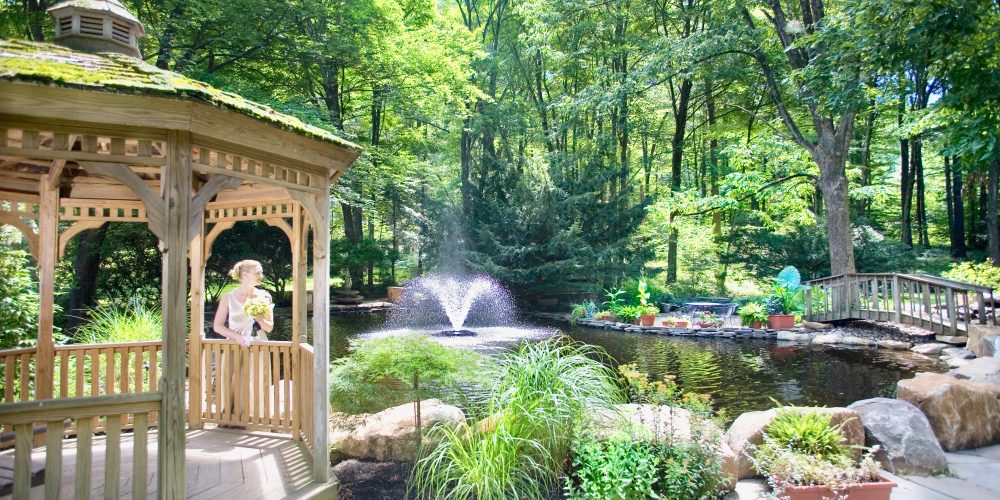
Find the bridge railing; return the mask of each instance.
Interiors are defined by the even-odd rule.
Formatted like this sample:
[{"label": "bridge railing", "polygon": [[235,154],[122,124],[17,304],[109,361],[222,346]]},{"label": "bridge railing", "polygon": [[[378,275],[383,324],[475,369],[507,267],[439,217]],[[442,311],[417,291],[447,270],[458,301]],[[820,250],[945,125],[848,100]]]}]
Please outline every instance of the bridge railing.
[{"label": "bridge railing", "polygon": [[806,282],[810,287],[806,293],[806,319],[813,321],[825,321],[851,319],[868,319],[914,325],[944,335],[964,335],[973,323],[996,326],[996,308],[998,304],[992,288],[933,276],[879,273],[856,273],[828,277]]}]

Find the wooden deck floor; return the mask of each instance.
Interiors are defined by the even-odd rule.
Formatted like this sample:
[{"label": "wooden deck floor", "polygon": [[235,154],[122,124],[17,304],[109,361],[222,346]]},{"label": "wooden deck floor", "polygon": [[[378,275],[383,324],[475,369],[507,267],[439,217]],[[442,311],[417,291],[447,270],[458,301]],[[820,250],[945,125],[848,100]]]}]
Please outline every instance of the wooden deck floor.
[{"label": "wooden deck floor", "polygon": [[[319,484],[311,482],[311,457],[304,446],[285,435],[214,428],[188,432],[186,455],[186,496],[192,499],[225,498],[229,500],[240,500],[280,498],[336,498],[337,484]],[[73,498],[75,474],[76,450],[75,440],[64,441],[61,498]],[[93,443],[93,457],[91,498],[104,498],[104,437],[95,437]],[[132,434],[122,434],[120,498],[131,498]],[[147,477],[148,498],[156,498],[157,484],[155,458],[157,439],[155,431],[151,431],[149,438],[150,471]],[[44,498],[44,486],[32,487],[31,498]],[[32,456],[44,456],[40,448]]]}]

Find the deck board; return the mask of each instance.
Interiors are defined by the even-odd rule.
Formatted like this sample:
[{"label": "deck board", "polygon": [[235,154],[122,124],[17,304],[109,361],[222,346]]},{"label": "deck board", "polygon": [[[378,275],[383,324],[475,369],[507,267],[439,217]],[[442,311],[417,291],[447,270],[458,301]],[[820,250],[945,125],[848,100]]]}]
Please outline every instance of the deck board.
[{"label": "deck board", "polygon": [[[321,485],[311,482],[311,456],[299,442],[293,441],[286,435],[260,432],[213,428],[188,431],[185,459],[186,492],[187,498],[233,500],[279,498],[336,498],[336,484]],[[121,497],[131,499],[133,434],[125,432],[121,438],[121,473],[119,482]],[[105,436],[95,436],[93,440],[92,498],[104,497]],[[65,440],[63,446],[63,461],[61,498],[72,498],[77,449],[75,440]],[[148,444],[151,467],[146,479],[148,498],[156,498],[157,488],[155,460],[157,443],[156,430],[150,430]],[[44,498],[44,486],[36,486],[31,489],[31,499]],[[44,457],[44,448],[33,451],[33,457]]]}]

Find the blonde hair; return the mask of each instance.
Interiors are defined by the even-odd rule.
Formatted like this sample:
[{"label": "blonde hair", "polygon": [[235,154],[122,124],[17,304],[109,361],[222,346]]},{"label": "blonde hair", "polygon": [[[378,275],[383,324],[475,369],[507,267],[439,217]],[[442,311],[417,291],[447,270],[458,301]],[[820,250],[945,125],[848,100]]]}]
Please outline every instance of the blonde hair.
[{"label": "blonde hair", "polygon": [[248,259],[237,262],[229,272],[229,276],[235,281],[239,281],[241,274],[257,267],[262,267],[258,261]]}]

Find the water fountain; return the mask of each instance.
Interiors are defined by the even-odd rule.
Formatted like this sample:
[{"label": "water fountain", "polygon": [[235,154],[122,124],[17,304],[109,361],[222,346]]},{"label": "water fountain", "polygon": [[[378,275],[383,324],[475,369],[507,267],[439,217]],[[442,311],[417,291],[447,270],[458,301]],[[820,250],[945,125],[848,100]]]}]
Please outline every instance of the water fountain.
[{"label": "water fountain", "polygon": [[397,304],[390,314],[385,329],[368,333],[366,338],[417,332],[434,337],[447,344],[472,346],[490,343],[510,343],[526,338],[535,338],[550,335],[551,331],[519,325],[513,299],[508,291],[493,278],[485,275],[436,274],[420,277],[407,283]]}]

